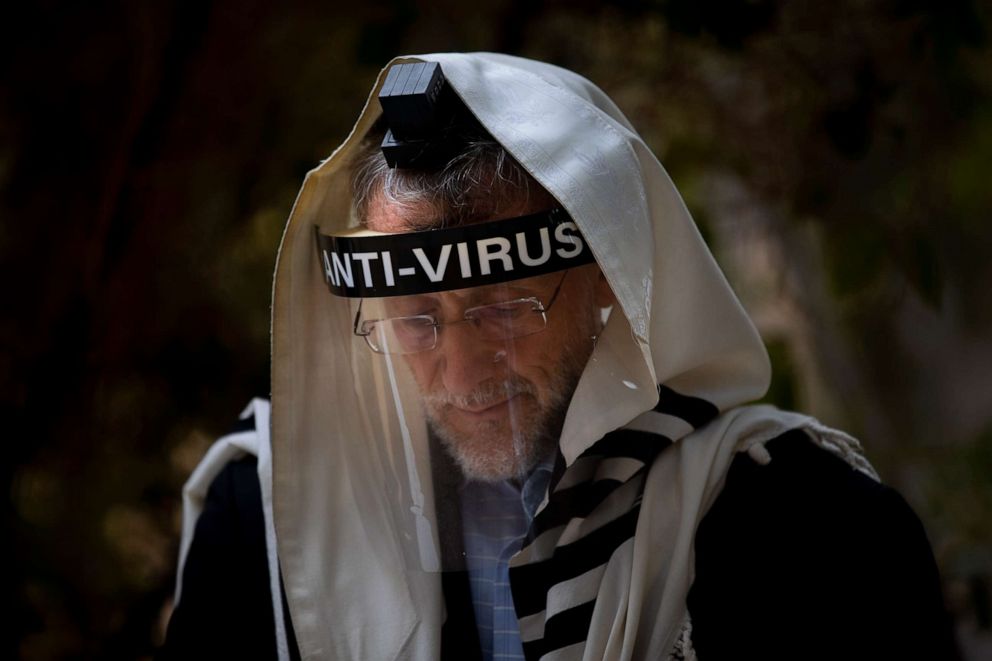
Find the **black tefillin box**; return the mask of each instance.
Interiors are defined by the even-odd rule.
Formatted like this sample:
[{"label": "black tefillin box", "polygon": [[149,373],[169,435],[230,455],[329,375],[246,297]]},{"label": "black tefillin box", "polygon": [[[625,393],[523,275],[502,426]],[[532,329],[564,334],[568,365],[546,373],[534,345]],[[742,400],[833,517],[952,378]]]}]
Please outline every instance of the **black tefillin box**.
[{"label": "black tefillin box", "polygon": [[443,168],[451,158],[458,154],[467,139],[484,131],[444,79],[439,62],[416,62],[393,65],[389,70],[378,96],[388,128],[382,144],[382,152],[390,167],[428,170]]}]

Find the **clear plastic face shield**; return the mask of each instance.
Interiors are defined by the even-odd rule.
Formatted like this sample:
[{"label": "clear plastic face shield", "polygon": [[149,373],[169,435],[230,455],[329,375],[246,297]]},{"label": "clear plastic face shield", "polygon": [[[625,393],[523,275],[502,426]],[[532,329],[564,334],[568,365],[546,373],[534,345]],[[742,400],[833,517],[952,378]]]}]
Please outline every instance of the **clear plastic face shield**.
[{"label": "clear plastic face shield", "polygon": [[347,468],[367,499],[379,503],[391,513],[392,536],[403,548],[409,569],[464,570],[488,535],[495,540],[524,535],[530,511],[539,504],[554,464],[561,426],[574,388],[588,360],[603,319],[598,290],[605,286],[589,249],[565,211],[559,208],[526,216],[427,231],[388,234],[362,229],[332,237],[317,231],[318,253],[337,318],[350,320],[347,335],[332,340],[351,355],[352,377],[361,402],[360,410],[339,412],[360,419],[362,460]]}]

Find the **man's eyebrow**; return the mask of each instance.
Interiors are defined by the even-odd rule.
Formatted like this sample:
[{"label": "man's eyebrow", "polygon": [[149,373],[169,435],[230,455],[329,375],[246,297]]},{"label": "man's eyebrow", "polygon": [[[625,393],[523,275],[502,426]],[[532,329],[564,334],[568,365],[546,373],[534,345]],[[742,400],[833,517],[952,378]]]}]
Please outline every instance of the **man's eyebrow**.
[{"label": "man's eyebrow", "polygon": [[542,287],[537,283],[525,285],[519,284],[496,285],[479,291],[477,297],[484,304],[488,302],[497,302],[536,296],[542,293]]}]

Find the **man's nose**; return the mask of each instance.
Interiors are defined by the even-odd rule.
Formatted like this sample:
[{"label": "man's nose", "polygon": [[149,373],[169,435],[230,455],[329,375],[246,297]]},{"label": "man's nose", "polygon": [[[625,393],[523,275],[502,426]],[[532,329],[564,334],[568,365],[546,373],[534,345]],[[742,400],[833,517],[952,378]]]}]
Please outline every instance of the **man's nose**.
[{"label": "man's nose", "polygon": [[500,343],[485,340],[480,335],[474,323],[467,321],[443,326],[439,346],[435,351],[440,351],[443,359],[442,372],[443,385],[450,394],[466,395],[472,392],[479,384],[505,373],[505,364],[501,357],[505,355],[505,347]]}]

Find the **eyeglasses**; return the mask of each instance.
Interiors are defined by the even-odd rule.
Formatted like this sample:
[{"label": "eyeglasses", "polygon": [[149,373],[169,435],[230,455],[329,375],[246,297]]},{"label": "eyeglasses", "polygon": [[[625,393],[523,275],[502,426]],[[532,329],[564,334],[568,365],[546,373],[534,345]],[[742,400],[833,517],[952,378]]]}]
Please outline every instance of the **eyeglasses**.
[{"label": "eyeglasses", "polygon": [[474,325],[481,340],[498,341],[523,337],[537,333],[545,329],[547,325],[546,313],[550,310],[558,296],[568,271],[566,270],[546,305],[534,296],[478,306],[466,309],[462,319],[450,322],[440,322],[432,315],[416,315],[364,320],[360,321],[362,303],[360,301],[354,324],[354,334],[363,337],[372,351],[382,354],[403,355],[433,350],[437,345],[440,326],[469,323]]}]

